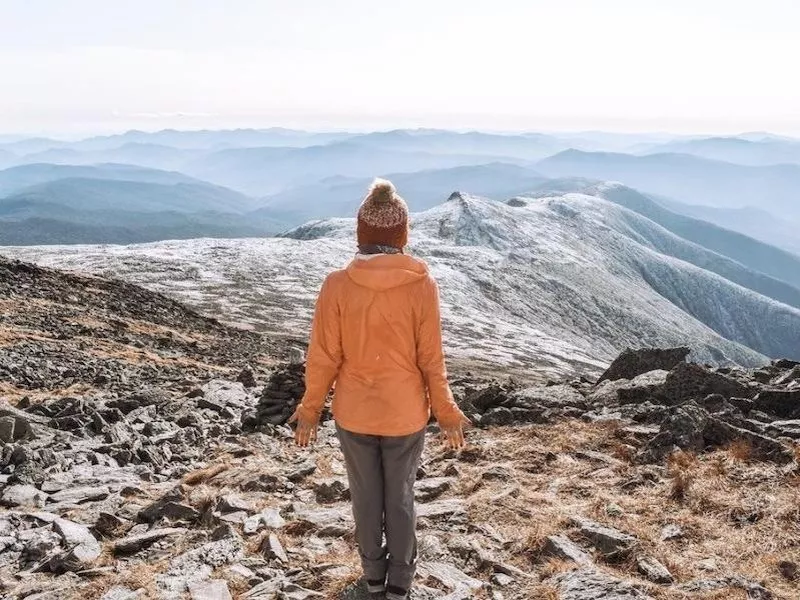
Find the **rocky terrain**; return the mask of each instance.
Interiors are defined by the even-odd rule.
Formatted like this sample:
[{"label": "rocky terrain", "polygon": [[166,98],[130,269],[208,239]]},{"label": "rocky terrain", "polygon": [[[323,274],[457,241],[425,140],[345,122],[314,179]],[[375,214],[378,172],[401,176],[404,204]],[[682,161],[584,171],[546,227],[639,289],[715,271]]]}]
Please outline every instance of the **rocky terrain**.
[{"label": "rocky terrain", "polygon": [[[0,597],[18,600],[189,598],[193,600],[361,598],[345,474],[331,422],[326,414],[318,443],[310,450],[295,449],[285,421],[302,392],[302,353],[292,342],[224,326],[158,294],[118,281],[73,275],[3,259],[0,272]],[[800,589],[800,363],[782,359],[757,367],[711,367],[686,361],[689,348],[625,351],[603,374],[535,383],[540,377],[491,379],[459,371],[451,381],[458,400],[474,424],[463,452],[448,451],[432,433],[418,476],[420,563],[415,598],[588,600],[703,599],[795,599]]]}]

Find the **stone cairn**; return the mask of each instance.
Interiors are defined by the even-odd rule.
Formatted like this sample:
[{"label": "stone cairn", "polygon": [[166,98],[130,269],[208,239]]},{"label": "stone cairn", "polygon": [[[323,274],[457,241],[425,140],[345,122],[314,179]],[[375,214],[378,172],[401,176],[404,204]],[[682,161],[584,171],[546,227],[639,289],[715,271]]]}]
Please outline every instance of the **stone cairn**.
[{"label": "stone cairn", "polygon": [[252,424],[258,426],[267,424],[274,425],[281,425],[286,423],[293,413],[305,393],[305,365],[303,352],[292,347],[289,362],[278,367],[271,375],[263,390],[256,409],[256,423]]}]

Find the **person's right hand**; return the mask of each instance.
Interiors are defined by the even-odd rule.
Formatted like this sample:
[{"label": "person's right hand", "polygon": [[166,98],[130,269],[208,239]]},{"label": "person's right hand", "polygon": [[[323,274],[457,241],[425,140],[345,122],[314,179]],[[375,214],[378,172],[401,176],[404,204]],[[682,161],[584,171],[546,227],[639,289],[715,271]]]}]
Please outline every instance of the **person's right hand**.
[{"label": "person's right hand", "polygon": [[295,441],[298,446],[302,447],[306,447],[314,442],[317,436],[317,429],[319,424],[319,420],[309,420],[304,417],[299,407],[288,420],[288,424],[297,423],[295,431]]},{"label": "person's right hand", "polygon": [[471,422],[464,416],[463,419],[455,424],[446,426],[440,425],[442,436],[450,449],[457,450],[462,448],[466,445],[464,431],[465,427],[471,426]]}]

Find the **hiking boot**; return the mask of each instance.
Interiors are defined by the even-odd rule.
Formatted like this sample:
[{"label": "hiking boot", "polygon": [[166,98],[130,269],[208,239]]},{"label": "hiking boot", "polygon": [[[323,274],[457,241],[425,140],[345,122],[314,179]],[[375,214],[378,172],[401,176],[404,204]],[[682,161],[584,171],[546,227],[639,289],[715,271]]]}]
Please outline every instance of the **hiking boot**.
[{"label": "hiking boot", "polygon": [[409,593],[409,591],[399,587],[390,585],[386,589],[386,600],[407,600]]}]

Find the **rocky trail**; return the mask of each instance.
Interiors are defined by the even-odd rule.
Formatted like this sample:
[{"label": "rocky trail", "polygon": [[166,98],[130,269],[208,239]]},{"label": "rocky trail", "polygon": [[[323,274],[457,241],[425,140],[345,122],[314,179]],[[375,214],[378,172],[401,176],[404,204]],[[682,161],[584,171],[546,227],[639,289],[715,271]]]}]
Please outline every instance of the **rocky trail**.
[{"label": "rocky trail", "polygon": [[[303,390],[301,351],[260,335],[223,326],[155,293],[130,285],[3,261],[0,265],[0,540],[0,597],[18,600],[189,598],[193,600],[361,598],[346,475],[331,420],[325,415],[318,443],[308,451],[295,448],[285,421]],[[794,599],[800,597],[800,363],[782,360],[760,368],[711,367],[685,362],[688,349],[625,351],[599,380],[580,378],[535,385],[508,378],[491,380],[460,373],[453,379],[454,394],[474,424],[463,452],[444,449],[433,426],[418,478],[420,560],[415,598],[589,600],[683,599]]]}]

